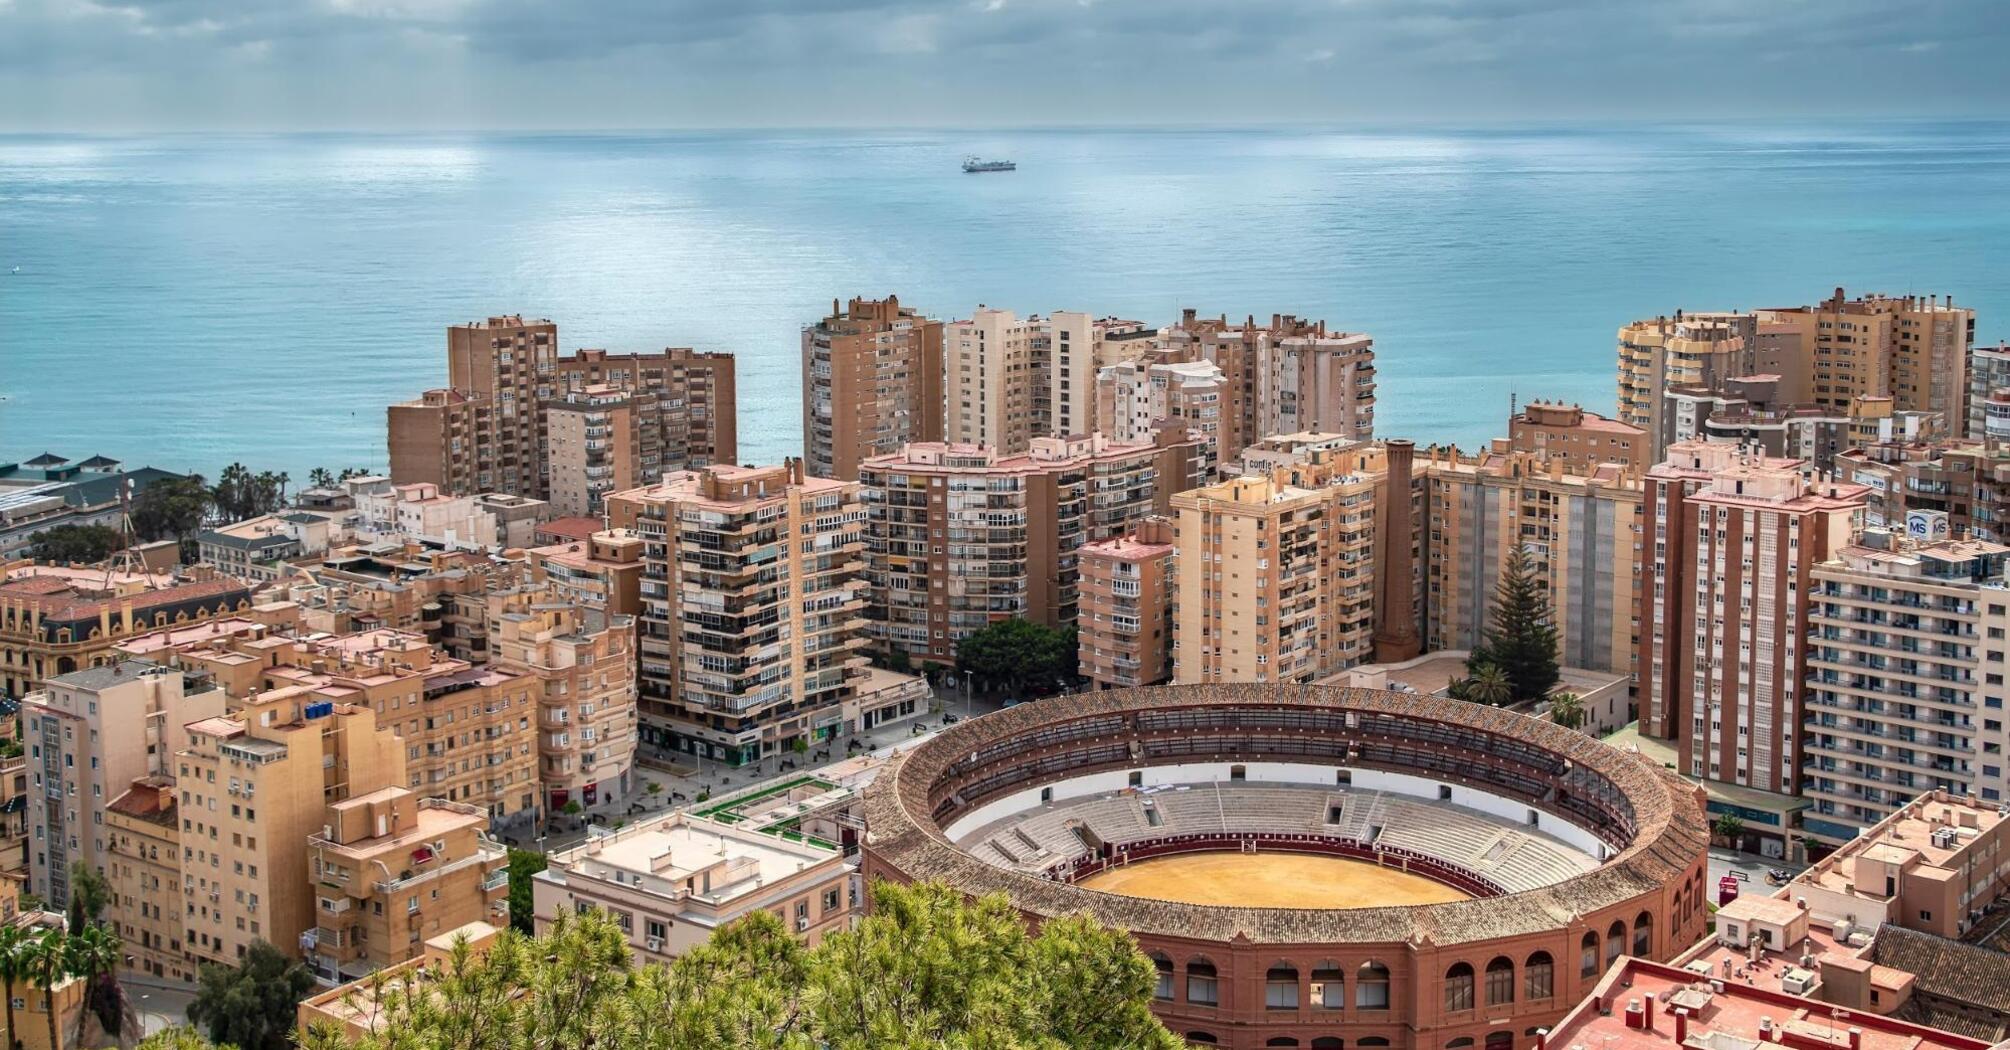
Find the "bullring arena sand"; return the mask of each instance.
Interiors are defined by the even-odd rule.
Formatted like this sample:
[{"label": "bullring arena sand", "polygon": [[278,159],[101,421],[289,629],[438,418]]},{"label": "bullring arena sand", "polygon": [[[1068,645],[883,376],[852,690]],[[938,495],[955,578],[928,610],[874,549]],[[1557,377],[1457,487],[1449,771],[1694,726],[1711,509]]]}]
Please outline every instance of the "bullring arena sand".
[{"label": "bullring arena sand", "polygon": [[1432,904],[1468,899],[1470,895],[1424,877],[1364,861],[1300,853],[1260,852],[1256,853],[1206,852],[1153,858],[1106,870],[1076,884],[1085,888],[1122,895],[1200,905],[1335,909]]}]

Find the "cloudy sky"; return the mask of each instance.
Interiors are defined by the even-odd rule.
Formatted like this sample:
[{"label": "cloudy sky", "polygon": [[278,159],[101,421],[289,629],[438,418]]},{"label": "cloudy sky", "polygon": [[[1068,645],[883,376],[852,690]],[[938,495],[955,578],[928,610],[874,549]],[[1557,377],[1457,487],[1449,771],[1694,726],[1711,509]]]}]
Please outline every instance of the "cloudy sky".
[{"label": "cloudy sky", "polygon": [[1998,116],[2010,114],[2010,0],[271,0],[0,0],[0,130],[546,128],[733,126],[1041,125],[1094,123],[1459,122],[1814,116]]}]

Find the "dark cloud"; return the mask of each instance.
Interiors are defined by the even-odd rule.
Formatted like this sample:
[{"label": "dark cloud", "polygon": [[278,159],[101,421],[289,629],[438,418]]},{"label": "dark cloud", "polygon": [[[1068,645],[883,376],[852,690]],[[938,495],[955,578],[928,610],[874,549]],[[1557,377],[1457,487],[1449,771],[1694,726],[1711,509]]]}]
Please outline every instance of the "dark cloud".
[{"label": "dark cloud", "polygon": [[2010,79],[1995,59],[2010,35],[2010,4],[2000,0],[1916,0],[1897,13],[1883,0],[951,0],[0,0],[0,128],[273,126],[606,126],[610,125],[1444,119],[2003,113]]}]

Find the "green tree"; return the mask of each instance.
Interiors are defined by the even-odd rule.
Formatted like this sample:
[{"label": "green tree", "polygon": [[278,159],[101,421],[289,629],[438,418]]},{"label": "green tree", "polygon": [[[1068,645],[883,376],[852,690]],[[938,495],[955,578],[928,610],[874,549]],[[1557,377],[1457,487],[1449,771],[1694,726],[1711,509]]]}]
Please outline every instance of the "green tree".
[{"label": "green tree", "polygon": [[311,488],[332,488],[336,482],[334,475],[325,467],[315,467],[310,472],[308,481]]},{"label": "green tree", "polygon": [[1556,724],[1568,729],[1579,729],[1584,723],[1586,712],[1582,699],[1576,693],[1567,691],[1554,694],[1550,699],[1550,708],[1551,720]]},{"label": "green tree", "polygon": [[548,867],[548,857],[542,853],[512,848],[507,853],[508,895],[511,927],[529,934],[534,928],[533,877]]},{"label": "green tree", "polygon": [[1527,701],[1545,697],[1560,679],[1557,636],[1547,595],[1536,578],[1527,549],[1518,546],[1510,552],[1503,565],[1483,638],[1468,657],[1468,672],[1476,677],[1478,667],[1489,665],[1499,668],[1511,683],[1513,701]]},{"label": "green tree", "polygon": [[50,1048],[61,1046],[54,990],[70,976],[69,963],[65,934],[61,930],[48,929],[31,941],[26,950],[25,968],[29,984],[43,993]]},{"label": "green tree", "polygon": [[368,476],[370,472],[367,469],[358,467],[343,468],[338,476],[338,481],[346,481],[358,477],[363,477]]},{"label": "green tree", "polygon": [[1077,1048],[1173,1050],[1184,1045],[1149,1013],[1155,972],[1128,936],[1078,916],[1051,920],[1031,935],[1021,915],[1001,896],[972,901],[950,887],[876,885],[871,915],[806,949],[776,915],[760,910],[717,930],[709,941],[664,966],[634,966],[625,935],[604,912],[560,916],[548,934],[533,938],[508,930],[483,954],[457,943],[421,987],[398,976],[377,979],[369,1035],[351,1041],[333,1027],[316,1025],[302,1040],[303,1050],[644,1050],[937,1050],[1073,1050]]},{"label": "green tree", "polygon": [[1734,813],[1721,813],[1711,824],[1713,833],[1721,838],[1733,849],[1738,848],[1745,829],[1745,822]]},{"label": "green tree", "polygon": [[1491,706],[1503,706],[1513,701],[1512,683],[1501,669],[1490,664],[1484,664],[1474,669],[1470,677],[1462,683],[1457,698]]},{"label": "green tree", "polygon": [[101,561],[125,546],[125,540],[118,530],[102,525],[58,525],[35,535],[28,551],[29,556],[37,560],[61,564],[72,563],[93,563]]},{"label": "green tree", "polygon": [[211,509],[213,497],[200,476],[191,475],[185,478],[164,478],[150,484],[134,499],[131,514],[134,530],[140,540],[148,542],[174,538],[187,549],[189,537],[201,529]]},{"label": "green tree", "polygon": [[1075,676],[1078,654],[1074,628],[1054,629],[1017,617],[992,624],[962,639],[957,646],[958,668],[991,685],[1005,684],[1017,692],[1030,683],[1062,685]]},{"label": "green tree", "polygon": [[211,1042],[195,1029],[184,1024],[170,1027],[146,1037],[137,1044],[136,1050],[236,1050],[226,1045],[220,1046]]},{"label": "green tree", "polygon": [[104,1032],[116,1039],[128,1031],[137,1031],[139,1025],[116,974],[123,955],[121,938],[105,925],[92,924],[72,933],[66,941],[67,966],[71,973],[85,982],[85,999],[76,1024],[78,1045],[83,1045],[91,1017],[96,1018]]},{"label": "green tree", "polygon": [[16,1028],[16,1020],[12,994],[16,984],[28,980],[30,976],[29,963],[33,938],[24,926],[10,925],[0,926],[0,986],[0,992],[5,998],[5,1019],[9,1050],[18,1050],[22,1043]]},{"label": "green tree", "polygon": [[68,928],[73,934],[100,923],[103,911],[110,900],[110,889],[105,879],[94,867],[83,861],[72,862],[69,873],[70,879],[69,901],[66,914]]},{"label": "green tree", "polygon": [[287,1050],[296,1024],[296,1004],[315,983],[305,966],[289,959],[269,943],[256,940],[236,968],[207,964],[201,970],[198,989],[186,1013],[191,1023],[202,1026],[212,1041],[250,1050]]}]

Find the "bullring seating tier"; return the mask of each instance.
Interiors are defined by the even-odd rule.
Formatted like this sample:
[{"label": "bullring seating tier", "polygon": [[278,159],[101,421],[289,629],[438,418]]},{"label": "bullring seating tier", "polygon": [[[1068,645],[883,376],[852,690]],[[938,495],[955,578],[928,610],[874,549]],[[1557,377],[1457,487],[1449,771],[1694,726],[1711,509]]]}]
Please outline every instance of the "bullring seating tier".
[{"label": "bullring seating tier", "polygon": [[1481,876],[1511,893],[1547,886],[1597,868],[1598,861],[1580,849],[1535,830],[1474,809],[1385,792],[1240,782],[1168,786],[1065,799],[997,820],[964,835],[956,845],[989,864],[1036,874],[1089,852],[1072,825],[1078,823],[1113,846],[1146,839],[1188,834],[1313,834],[1411,850]]}]

